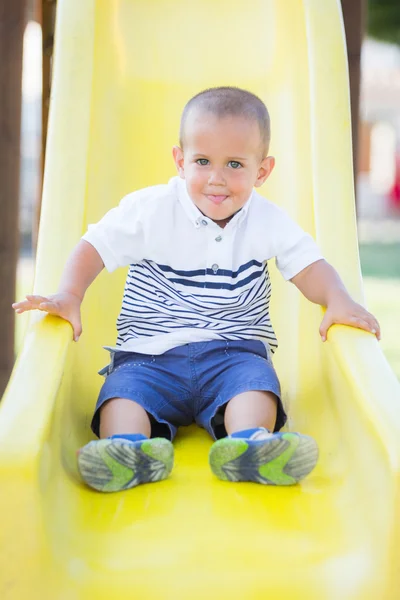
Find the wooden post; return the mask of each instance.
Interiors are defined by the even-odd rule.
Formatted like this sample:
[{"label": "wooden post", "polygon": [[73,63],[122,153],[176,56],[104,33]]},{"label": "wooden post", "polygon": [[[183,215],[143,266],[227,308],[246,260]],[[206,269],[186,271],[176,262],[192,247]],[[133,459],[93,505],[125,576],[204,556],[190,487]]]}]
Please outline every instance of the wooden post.
[{"label": "wooden post", "polygon": [[42,23],[43,45],[43,70],[42,123],[42,138],[43,158],[45,155],[49,107],[50,102],[52,63],[54,40],[56,5],[56,0],[42,0]]},{"label": "wooden post", "polygon": [[[37,4],[37,17],[42,29],[42,141],[41,164],[41,175],[43,176],[47,137],[47,131],[49,110],[51,89],[52,64],[54,40],[55,21],[56,9],[56,0],[36,0]],[[34,250],[37,245],[37,240],[41,211],[42,179],[34,212],[32,232],[32,239]]]},{"label": "wooden post", "polygon": [[25,24],[25,0],[0,0],[0,135],[0,299],[0,329],[1,333],[0,356],[0,397],[2,396],[8,381],[14,362],[14,314],[11,304],[15,301],[16,271],[19,243],[19,190],[20,156],[21,103],[23,37]]},{"label": "wooden post", "polygon": [[365,30],[366,12],[366,0],[341,0],[346,36],[349,71],[352,126],[353,160],[354,179],[356,183],[358,159],[358,141],[359,119],[360,76],[361,48]]}]

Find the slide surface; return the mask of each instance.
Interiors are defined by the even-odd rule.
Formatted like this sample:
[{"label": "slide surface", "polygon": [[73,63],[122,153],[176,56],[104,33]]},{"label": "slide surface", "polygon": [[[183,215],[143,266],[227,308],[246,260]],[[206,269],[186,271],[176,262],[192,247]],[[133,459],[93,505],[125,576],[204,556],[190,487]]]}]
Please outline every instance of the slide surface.
[{"label": "slide surface", "polygon": [[[306,302],[292,285],[283,282],[272,264],[273,290],[272,316],[280,343],[275,362],[282,384],[291,429],[315,436],[320,448],[320,461],[314,473],[300,485],[288,488],[219,482],[208,468],[209,437],[194,426],[182,430],[177,437],[175,467],[169,480],[117,494],[99,494],[87,488],[78,479],[75,450],[91,439],[89,424],[102,378],[95,374],[109,359],[102,347],[115,341],[115,323],[122,295],[125,273],[102,274],[88,292],[83,305],[84,332],[78,344],[71,343],[71,327],[60,319],[32,313],[25,342],[0,408],[0,599],[5,600],[213,599],[382,600],[400,597],[399,467],[400,451],[400,387],[372,335],[345,327],[332,328],[327,344],[320,343],[318,332],[322,309]],[[66,257],[86,229],[131,190],[166,181],[175,173],[169,149],[176,143],[180,113],[186,100],[201,89],[217,85],[237,85],[256,92],[269,105],[272,121],[272,153],[277,159],[276,170],[261,192],[288,211],[317,240],[326,258],[339,270],[354,297],[362,301],[353,194],[347,69],[339,0],[222,0],[197,3],[184,0],[70,0],[58,3],[54,73],[35,291],[43,294],[55,292]]]}]

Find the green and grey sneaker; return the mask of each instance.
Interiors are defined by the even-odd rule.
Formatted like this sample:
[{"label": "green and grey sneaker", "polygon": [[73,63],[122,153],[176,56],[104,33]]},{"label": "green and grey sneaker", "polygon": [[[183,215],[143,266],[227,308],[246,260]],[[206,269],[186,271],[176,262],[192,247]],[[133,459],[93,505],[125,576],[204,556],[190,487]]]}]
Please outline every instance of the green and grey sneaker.
[{"label": "green and grey sneaker", "polygon": [[230,436],[220,439],[213,444],[210,451],[209,460],[212,471],[219,479],[235,482],[243,481],[274,485],[294,485],[308,475],[316,465],[318,458],[318,448],[314,439],[308,436],[297,433],[276,433],[272,434],[261,428],[248,437]]},{"label": "green and grey sneaker", "polygon": [[142,483],[155,482],[167,478],[172,469],[173,463],[174,451],[172,443],[164,438],[156,438],[133,441],[114,437],[90,442],[78,451],[78,468],[83,479],[90,487],[103,492],[113,492],[129,489]]}]

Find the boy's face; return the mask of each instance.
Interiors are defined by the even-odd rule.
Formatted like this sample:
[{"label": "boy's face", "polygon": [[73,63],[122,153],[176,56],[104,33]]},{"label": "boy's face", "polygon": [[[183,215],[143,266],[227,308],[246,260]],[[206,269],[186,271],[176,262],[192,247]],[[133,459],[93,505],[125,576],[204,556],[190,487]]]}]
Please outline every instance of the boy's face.
[{"label": "boy's face", "polygon": [[177,146],[173,147],[173,155],[180,177],[186,180],[187,190],[192,200],[201,212],[223,227],[238,210],[239,211],[250,197],[253,187],[260,187],[272,171],[275,162],[273,157],[263,157],[261,135],[256,121],[240,117],[230,117],[219,118],[209,113],[197,111],[188,115],[184,132],[183,149]]}]

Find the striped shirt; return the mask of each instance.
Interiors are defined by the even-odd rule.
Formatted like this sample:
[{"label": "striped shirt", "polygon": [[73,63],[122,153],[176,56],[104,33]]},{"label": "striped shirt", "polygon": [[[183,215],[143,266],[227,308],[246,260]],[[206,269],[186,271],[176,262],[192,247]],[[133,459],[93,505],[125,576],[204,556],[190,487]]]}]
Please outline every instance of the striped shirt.
[{"label": "striped shirt", "polygon": [[96,225],[90,225],[83,238],[97,250],[109,273],[120,267],[129,266],[120,313],[117,322],[118,337],[115,346],[106,346],[110,351],[123,350],[151,354],[161,354],[174,347],[193,342],[213,340],[261,340],[269,351],[275,352],[277,341],[269,316],[269,303],[271,295],[271,284],[268,271],[268,259],[275,258],[277,267],[285,279],[289,280],[310,264],[322,258],[321,254],[312,237],[306,233],[281,209],[254,191],[244,206],[233,217],[223,229],[199,211],[187,193],[185,181],[175,176],[168,184],[150,187],[132,193],[123,198],[118,207],[111,209]]}]

